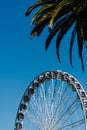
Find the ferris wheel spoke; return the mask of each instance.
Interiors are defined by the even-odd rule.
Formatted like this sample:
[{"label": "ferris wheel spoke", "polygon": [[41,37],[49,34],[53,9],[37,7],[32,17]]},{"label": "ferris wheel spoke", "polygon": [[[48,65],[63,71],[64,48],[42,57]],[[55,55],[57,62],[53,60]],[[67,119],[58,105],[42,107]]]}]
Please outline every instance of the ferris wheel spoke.
[{"label": "ferris wheel spoke", "polygon": [[[33,112],[33,114],[37,120],[39,120],[43,117],[43,113],[41,109],[41,108],[37,102],[37,99],[36,101],[35,96],[33,96],[31,101],[30,104],[32,113]],[[33,111],[32,111],[32,110],[33,110]]]},{"label": "ferris wheel spoke", "polygon": [[40,129],[42,129],[45,124],[46,123],[42,121],[44,120],[40,120],[40,121],[36,119],[33,115],[32,116],[28,110],[26,113],[26,117],[29,118],[30,121],[34,124]]},{"label": "ferris wheel spoke", "polygon": [[[59,101],[57,104],[53,103],[52,104],[51,111],[53,112],[54,111],[53,117],[51,121],[52,123],[53,121],[55,116],[56,119],[56,116],[58,109],[60,105]],[[55,107],[55,112],[54,110]]]},{"label": "ferris wheel spoke", "polygon": [[33,110],[36,110],[36,108],[39,112],[41,110],[37,102],[37,99],[36,101],[34,94],[30,103],[31,106]]},{"label": "ferris wheel spoke", "polygon": [[[72,91],[69,92],[69,95],[65,94],[67,93],[64,93],[68,91],[66,89],[64,92],[58,105],[59,107],[58,111],[59,110],[63,110],[62,109],[61,107],[63,103],[65,104],[64,109],[67,105],[68,101],[69,100],[72,93]],[[64,103],[64,102],[65,102],[66,103]]]},{"label": "ferris wheel spoke", "polygon": [[61,125],[66,122],[66,121],[70,119],[70,118],[79,107],[81,105],[77,105],[76,109],[74,106],[74,109],[71,111],[67,113],[69,114],[67,114],[62,118]]},{"label": "ferris wheel spoke", "polygon": [[36,116],[35,118],[27,109],[26,113],[26,117],[28,117],[32,122],[36,124],[40,124],[38,120],[36,120]]},{"label": "ferris wheel spoke", "polygon": [[[54,120],[57,120],[59,113],[63,113],[63,112],[66,108],[70,99],[70,97],[72,93],[72,91],[70,92],[68,96],[67,96],[66,92],[67,90],[67,86],[64,91],[61,99],[59,104],[57,104],[57,106],[52,119],[51,121],[51,123],[56,121]],[[64,106],[62,108],[62,104],[63,102],[61,101],[65,101]]]},{"label": "ferris wheel spoke", "polygon": [[[38,118],[40,119],[40,117],[43,118],[44,116],[44,114],[42,108],[43,108],[42,105],[40,105],[37,101],[35,97],[34,96],[35,106],[37,106],[35,110],[37,111]],[[39,100],[40,100],[40,99],[39,98]]]},{"label": "ferris wheel spoke", "polygon": [[65,126],[57,129],[58,130],[68,130],[66,129],[70,130],[72,130],[70,129],[81,125],[84,123],[84,119],[81,120],[77,121],[71,124]]},{"label": "ferris wheel spoke", "polygon": [[[46,113],[48,115],[47,100],[46,102],[45,90],[43,90],[43,85],[39,86],[41,87],[39,93],[38,92],[39,97],[38,95],[38,100],[37,104],[40,109],[40,114],[42,115],[42,119],[40,120],[45,120],[43,119],[48,117],[46,117]],[[42,103],[41,101],[42,99]],[[44,113],[43,111],[44,109]]]},{"label": "ferris wheel spoke", "polygon": [[[52,125],[50,129],[56,128],[54,127],[61,122],[61,123],[64,122],[65,123],[71,116],[79,107],[80,106],[80,102],[77,102],[78,99],[76,99],[66,111],[59,117],[57,121],[54,122],[53,127]],[[79,104],[78,105],[78,103],[79,103]],[[49,129],[48,128],[48,130],[49,130]]]},{"label": "ferris wheel spoke", "polygon": [[55,88],[57,85],[57,81],[56,79],[54,83],[53,81],[55,80],[52,80],[52,88],[50,100],[50,111],[49,109],[51,116],[52,118],[53,116],[54,111],[53,113],[54,110],[53,110],[56,105],[55,103],[54,105],[54,98],[55,92]]},{"label": "ferris wheel spoke", "polygon": [[42,90],[44,98],[44,106],[45,114],[45,118],[49,117],[50,119],[50,116],[48,106],[46,94],[44,88],[43,84],[42,86]]},{"label": "ferris wheel spoke", "polygon": [[35,112],[35,107],[32,103],[31,101],[30,106],[31,108],[28,110],[32,112],[32,116],[33,114],[35,118],[38,119],[38,114],[39,113]]},{"label": "ferris wheel spoke", "polygon": [[57,85],[57,81],[56,79],[54,83],[54,80],[50,81],[52,82],[51,88],[52,86],[52,93],[51,98],[53,101],[55,94],[55,86]]},{"label": "ferris wheel spoke", "polygon": [[[46,123],[47,123],[47,129],[50,125],[50,123],[53,116],[54,111],[54,107],[56,107],[57,103],[54,103],[55,98],[56,94],[56,93],[55,89],[57,84],[57,80],[53,80],[53,78],[48,86],[48,96],[46,97],[47,99],[47,103],[49,114],[49,115],[48,119]],[[46,115],[46,117],[47,117],[47,116]]]},{"label": "ferris wheel spoke", "polygon": [[[61,89],[62,87],[60,83],[62,82],[60,80],[59,83],[57,79],[55,83],[53,82],[52,81],[52,86],[54,86],[53,99],[54,101],[55,99],[55,98],[59,96],[60,98],[61,94]],[[58,85],[58,89],[57,87]],[[55,81],[55,80],[54,79],[54,81]],[[58,98],[58,100],[59,100],[59,99]]]},{"label": "ferris wheel spoke", "polygon": [[60,88],[57,92],[57,94],[59,95],[59,99],[58,102],[59,104],[63,95],[63,89],[64,85],[63,87],[64,83],[63,81],[62,83],[59,88]]},{"label": "ferris wheel spoke", "polygon": [[[70,97],[72,93],[72,90],[69,94],[69,95],[64,96],[64,98],[62,98],[61,103],[60,101],[59,108],[56,112],[56,113],[60,112],[58,113],[63,113],[63,111],[67,109],[68,103],[70,101]],[[63,103],[64,103],[63,108],[62,105]],[[62,99],[64,101],[62,103]]]}]

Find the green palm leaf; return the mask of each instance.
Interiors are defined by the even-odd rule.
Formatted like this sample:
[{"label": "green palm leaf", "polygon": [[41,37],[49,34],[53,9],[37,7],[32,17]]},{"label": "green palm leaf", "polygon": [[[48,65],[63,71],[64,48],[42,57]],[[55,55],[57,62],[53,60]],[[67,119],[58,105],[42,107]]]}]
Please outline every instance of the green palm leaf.
[{"label": "green palm leaf", "polygon": [[87,37],[87,14],[87,0],[38,0],[36,3],[28,8],[25,15],[27,16],[36,8],[38,8],[37,12],[35,14],[32,19],[32,24],[34,24],[34,27],[31,33],[31,36],[34,37],[35,35],[39,36],[42,32],[45,27],[48,26],[50,31],[46,41],[46,48],[47,50],[51,42],[51,40],[55,37],[53,36],[57,35],[56,42],[56,52],[58,57],[59,63],[60,61],[59,48],[61,41],[62,40],[64,36],[70,28],[75,22],[74,30],[73,28],[70,44],[70,51],[69,49],[70,55],[70,62],[72,67],[73,67],[72,62],[72,51],[75,37],[77,36],[78,49],[78,53],[81,60],[83,72],[84,70],[84,66],[82,54],[84,44],[85,45],[86,45]]}]

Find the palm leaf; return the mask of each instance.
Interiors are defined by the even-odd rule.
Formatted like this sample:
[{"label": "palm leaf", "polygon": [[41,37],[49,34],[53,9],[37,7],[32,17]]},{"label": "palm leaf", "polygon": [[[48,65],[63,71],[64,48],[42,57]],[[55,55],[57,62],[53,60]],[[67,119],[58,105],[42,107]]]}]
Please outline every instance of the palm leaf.
[{"label": "palm leaf", "polygon": [[64,0],[62,0],[56,7],[53,11],[52,13],[52,17],[49,24],[50,28],[52,28],[55,20],[57,16],[62,9],[63,8],[67,6],[68,4],[68,6],[71,5],[72,1],[68,2],[67,2]]},{"label": "palm leaf", "polygon": [[37,34],[41,34],[40,33],[44,28],[46,25],[47,23],[48,25],[48,20],[47,18],[44,22],[44,20],[35,26],[31,33],[32,38],[33,37]]},{"label": "palm leaf", "polygon": [[25,15],[26,16],[28,16],[32,11],[33,10],[37,7],[42,5],[46,3],[46,1],[42,1],[40,0],[38,1],[34,4],[34,5],[29,7],[26,12]]},{"label": "palm leaf", "polygon": [[[32,37],[36,36],[35,35],[39,36],[42,32],[44,28],[48,25],[49,27],[49,33],[46,42],[46,50],[47,50],[51,42],[55,35],[57,35],[56,44],[56,51],[58,58],[58,59],[60,63],[59,49],[60,43],[64,36],[72,25],[76,22],[76,25],[73,30],[72,33],[70,44],[70,51],[69,49],[70,57],[70,63],[73,68],[72,61],[72,52],[75,36],[77,35],[78,46],[78,50],[79,56],[81,60],[82,64],[82,68],[84,71],[84,67],[82,53],[84,42],[86,46],[87,36],[87,0],[38,0],[36,3],[28,8],[25,15],[27,16],[36,8],[38,8],[38,10],[35,14],[32,19],[32,24],[34,24],[34,27],[31,33]],[[65,26],[66,24],[66,28]]]},{"label": "palm leaf", "polygon": [[65,17],[61,19],[60,19],[53,28],[50,33],[48,37],[47,36],[46,45],[46,50],[47,50],[51,42],[51,41],[53,38],[58,32],[62,24],[66,21],[66,17]]},{"label": "palm leaf", "polygon": [[41,18],[45,17],[47,12],[51,12],[49,11],[55,8],[55,3],[53,7],[53,4],[44,4],[46,5],[42,5],[44,6],[36,13],[32,19],[32,24],[33,24],[37,21],[39,17]]},{"label": "palm leaf", "polygon": [[72,34],[70,44],[70,63],[73,68],[72,59],[72,50],[74,42],[74,41],[76,34],[76,26],[75,26],[72,32]]},{"label": "palm leaf", "polygon": [[61,62],[60,59],[59,52],[59,48],[61,41],[66,33],[73,24],[74,23],[74,19],[72,15],[69,17],[72,17],[68,19],[61,25],[61,29],[57,37],[56,42],[56,51],[59,62]]},{"label": "palm leaf", "polygon": [[78,23],[76,26],[76,29],[78,33],[77,34],[78,46],[79,57],[80,57],[82,65],[82,69],[84,72],[84,66],[82,54],[83,46],[83,41],[81,33],[81,30]]}]

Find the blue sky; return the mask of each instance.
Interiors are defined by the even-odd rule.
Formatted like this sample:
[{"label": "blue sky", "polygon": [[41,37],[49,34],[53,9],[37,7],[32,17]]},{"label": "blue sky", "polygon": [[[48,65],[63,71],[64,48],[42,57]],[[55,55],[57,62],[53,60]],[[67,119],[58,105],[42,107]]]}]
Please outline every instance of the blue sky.
[{"label": "blue sky", "polygon": [[0,107],[0,129],[3,130],[12,130],[14,127],[15,118],[18,106],[21,98],[26,88],[31,81],[39,74],[43,72],[48,70],[59,69],[63,71],[66,71],[78,79],[79,81],[83,86],[86,92],[87,90],[87,53],[85,48],[83,54],[84,55],[85,67],[85,71],[83,74],[81,67],[80,61],[78,58],[77,48],[76,44],[74,47],[73,56],[74,68],[71,67],[69,61],[69,51],[68,49],[70,32],[66,35],[62,42],[63,47],[60,46],[60,51],[62,63],[60,65],[58,61],[55,50],[55,38],[54,40],[49,47],[48,51],[45,51],[45,40],[47,36],[47,29],[44,30],[42,35],[38,38],[36,37],[33,39],[31,39],[30,34],[30,32],[32,28],[30,24],[30,19],[32,16],[31,14],[29,18],[25,18],[25,12],[29,4],[30,4],[35,1],[21,0],[23,1],[17,0],[13,1],[9,0],[8,1],[4,0],[0,2]]}]

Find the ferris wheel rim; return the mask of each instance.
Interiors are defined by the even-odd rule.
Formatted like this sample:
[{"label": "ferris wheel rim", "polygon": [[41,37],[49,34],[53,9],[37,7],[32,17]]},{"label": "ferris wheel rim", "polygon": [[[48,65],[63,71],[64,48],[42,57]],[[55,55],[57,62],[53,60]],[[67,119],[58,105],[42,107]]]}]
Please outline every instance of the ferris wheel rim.
[{"label": "ferris wheel rim", "polygon": [[[16,126],[16,124],[20,122],[17,122],[18,114],[19,112],[20,106],[22,103],[22,101],[24,97],[25,96],[27,91],[30,89],[31,89],[31,87],[33,84],[33,83],[37,82],[38,83],[39,82],[38,79],[39,78],[44,76],[45,74],[49,73],[53,74],[52,73],[54,74],[50,76],[54,76],[49,79],[44,79],[47,80],[53,79],[57,78],[61,80],[61,81],[68,82],[72,87],[73,85],[73,87],[77,93],[77,94],[79,97],[82,107],[84,115],[85,123],[85,129],[87,130],[87,121],[86,117],[87,111],[87,96],[82,86],[77,79],[73,77],[73,76],[66,72],[62,72],[61,70],[49,70],[51,71],[46,71],[42,73],[35,77],[33,81],[29,84],[23,95],[19,104],[19,107],[18,108],[16,117],[15,122],[15,126],[14,130],[20,130],[22,129],[17,129]],[[60,74],[59,75],[59,77],[55,77],[54,73]],[[35,89],[37,88],[32,88],[34,89]],[[23,119],[24,121],[24,116]]]}]

